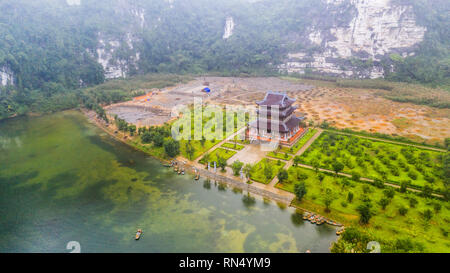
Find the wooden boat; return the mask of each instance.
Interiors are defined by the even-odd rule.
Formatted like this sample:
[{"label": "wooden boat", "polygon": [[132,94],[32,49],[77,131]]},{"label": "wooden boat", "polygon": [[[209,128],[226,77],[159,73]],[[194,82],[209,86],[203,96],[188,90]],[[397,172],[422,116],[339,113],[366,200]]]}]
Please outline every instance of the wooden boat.
[{"label": "wooden boat", "polygon": [[162,166],[167,167],[172,167],[172,165],[170,164],[165,164]]},{"label": "wooden boat", "polygon": [[139,228],[136,234],[135,239],[135,240],[139,240],[142,234],[142,230],[140,229]]},{"label": "wooden boat", "polygon": [[336,231],[336,235],[341,235],[345,230],[345,228],[342,228]]},{"label": "wooden boat", "polygon": [[303,219],[306,220],[309,218],[309,213],[305,213],[303,216]]},{"label": "wooden boat", "polygon": [[198,173],[195,178],[195,180],[199,180],[200,176]]}]

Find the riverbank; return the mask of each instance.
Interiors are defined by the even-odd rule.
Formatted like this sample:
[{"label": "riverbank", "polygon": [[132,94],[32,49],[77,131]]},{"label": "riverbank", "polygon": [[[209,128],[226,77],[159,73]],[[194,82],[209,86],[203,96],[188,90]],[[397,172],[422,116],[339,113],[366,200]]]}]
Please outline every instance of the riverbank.
[{"label": "riverbank", "polygon": [[[280,202],[290,206],[294,198],[293,194],[286,192],[286,194],[278,194],[275,192],[250,184],[226,176],[225,174],[215,173],[204,169],[204,166],[200,164],[180,156],[175,159],[184,164],[185,170],[191,174],[195,174],[195,170],[199,171],[200,175],[219,182],[228,184],[229,185],[246,191],[250,193],[258,195],[264,198],[268,198],[276,202]],[[104,120],[97,118],[97,114],[93,111],[89,111],[85,109],[80,110],[87,118],[91,122],[115,139],[158,160],[164,164],[171,161],[167,158],[162,158],[157,156],[137,147],[130,142],[130,138],[127,136],[122,137],[112,129],[111,125],[107,125]]]},{"label": "riverbank", "polygon": [[[175,159],[184,165],[185,171],[192,175],[196,174],[196,170],[202,176],[220,183],[224,183],[234,188],[269,199],[284,206],[289,206],[302,211],[310,213],[319,213],[313,211],[309,208],[304,208],[293,202],[295,199],[295,195],[291,193],[274,188],[273,187],[269,189],[269,185],[265,185],[257,183],[249,183],[239,180],[234,177],[229,177],[226,173],[214,172],[206,170],[202,164],[192,161],[180,156]],[[158,160],[164,164],[170,163],[169,159],[156,156],[134,145],[127,136],[120,136],[118,131],[117,134],[111,125],[107,125],[104,120],[97,118],[96,112],[82,109],[82,113],[86,116],[89,121],[115,139]],[[336,219],[331,219],[335,222],[336,222]],[[340,226],[343,224],[339,223],[337,224]]]}]

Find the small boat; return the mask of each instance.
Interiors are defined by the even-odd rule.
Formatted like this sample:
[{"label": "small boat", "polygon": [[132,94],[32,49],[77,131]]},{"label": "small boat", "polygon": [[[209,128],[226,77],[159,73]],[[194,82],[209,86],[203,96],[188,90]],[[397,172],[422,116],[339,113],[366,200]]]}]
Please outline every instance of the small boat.
[{"label": "small boat", "polygon": [[165,164],[162,166],[167,167],[171,167],[173,165],[169,164]]},{"label": "small boat", "polygon": [[195,178],[195,180],[199,180],[200,176],[198,173]]},{"label": "small boat", "polygon": [[303,219],[306,220],[308,219],[309,215],[309,213],[305,213],[303,216]]},{"label": "small boat", "polygon": [[336,231],[336,235],[341,235],[345,230],[345,228],[342,228]]},{"label": "small boat", "polygon": [[181,171],[181,174],[184,175],[185,173],[184,167]]},{"label": "small boat", "polygon": [[139,240],[142,234],[142,230],[140,229],[139,228],[136,234],[135,239],[135,240]]}]

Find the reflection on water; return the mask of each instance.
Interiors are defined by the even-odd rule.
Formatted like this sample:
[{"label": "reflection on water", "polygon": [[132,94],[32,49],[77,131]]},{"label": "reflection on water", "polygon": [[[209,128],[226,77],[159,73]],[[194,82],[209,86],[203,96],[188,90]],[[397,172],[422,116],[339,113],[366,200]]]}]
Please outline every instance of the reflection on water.
[{"label": "reflection on water", "polygon": [[[0,252],[70,252],[64,248],[69,241],[79,241],[83,252],[303,252],[309,249],[315,252],[327,252],[332,241],[336,239],[335,229],[328,226],[316,226],[306,222],[292,208],[280,207],[274,202],[234,190],[222,184],[206,180],[195,181],[191,175],[179,176],[169,169],[162,166],[159,162],[112,139],[87,122],[82,115],[76,112],[67,112],[36,118],[21,118],[0,122],[0,216]],[[137,228],[143,229],[144,233],[140,241],[133,240]]]}]

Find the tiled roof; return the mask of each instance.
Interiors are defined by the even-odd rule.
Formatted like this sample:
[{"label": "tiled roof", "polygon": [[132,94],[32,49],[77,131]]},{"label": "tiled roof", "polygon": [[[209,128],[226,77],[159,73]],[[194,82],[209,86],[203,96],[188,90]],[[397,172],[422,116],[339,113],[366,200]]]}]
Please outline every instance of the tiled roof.
[{"label": "tiled roof", "polygon": [[264,100],[256,102],[259,105],[273,106],[277,105],[281,108],[283,108],[287,107],[291,105],[295,102],[295,100],[288,97],[285,93],[275,92],[270,91],[268,92],[267,92],[265,97]]},{"label": "tiled roof", "polygon": [[[298,126],[301,119],[297,117],[293,117],[285,123],[280,121],[278,131],[281,133],[285,133],[290,131],[294,129],[297,125]],[[249,126],[255,128],[260,128],[264,125],[259,119],[258,122],[256,121],[250,123]],[[266,129],[268,129],[272,130],[272,122],[268,121],[267,122]]]}]

